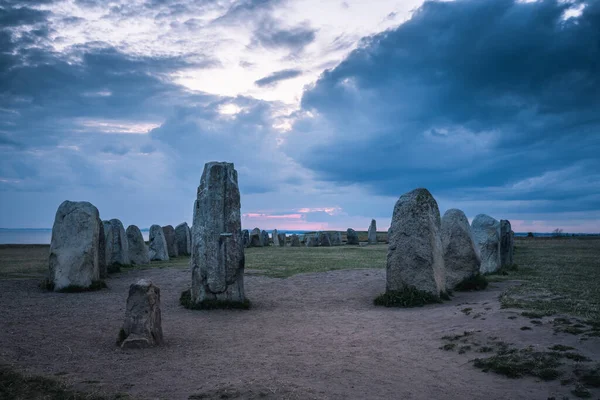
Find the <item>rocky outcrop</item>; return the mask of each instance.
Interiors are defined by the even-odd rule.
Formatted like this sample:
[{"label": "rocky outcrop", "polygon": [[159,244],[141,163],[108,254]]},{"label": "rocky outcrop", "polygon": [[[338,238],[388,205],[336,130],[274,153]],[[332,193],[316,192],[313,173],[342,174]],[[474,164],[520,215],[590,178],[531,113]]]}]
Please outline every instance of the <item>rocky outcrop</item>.
[{"label": "rocky outcrop", "polygon": [[160,289],[149,281],[142,279],[130,286],[126,307],[126,311],[124,323],[119,335],[117,342],[121,347],[126,349],[137,348],[146,348],[161,345],[163,342],[163,336],[161,320],[160,297]]},{"label": "rocky outcrop", "polygon": [[244,279],[244,267],[245,261],[243,239],[241,231],[240,196],[237,173],[232,163],[216,162],[210,162],[205,165],[194,206],[194,220],[192,228],[192,249],[191,266],[192,272],[191,303],[197,305],[208,300],[223,300],[233,302],[245,302]]},{"label": "rocky outcrop", "polygon": [[128,242],[124,227],[120,220],[116,219],[111,219],[108,223],[104,223],[106,243],[106,263],[109,269],[112,266],[129,265],[129,259]]},{"label": "rocky outcrop", "polygon": [[150,260],[157,261],[168,261],[169,259],[167,244],[164,235],[162,227],[158,225],[152,225],[149,232],[149,256]]},{"label": "rocky outcrop", "polygon": [[143,236],[139,228],[134,225],[130,225],[126,231],[126,235],[128,243],[128,256],[130,264],[139,265],[146,265],[150,263],[149,251],[144,241]]},{"label": "rocky outcrop", "polygon": [[474,238],[481,260],[480,273],[492,273],[497,271],[501,267],[500,250],[500,223],[496,219],[484,214],[478,214],[472,222],[471,227]]},{"label": "rocky outcrop", "polygon": [[350,228],[348,228],[347,231],[347,239],[346,244],[349,245],[359,245],[359,240],[358,235],[354,229]]},{"label": "rocky outcrop", "polygon": [[386,288],[387,292],[400,291],[413,288],[438,296],[446,292],[444,264],[440,231],[441,223],[439,209],[436,201],[427,189],[419,188],[407,193],[403,194],[395,204],[392,220],[387,259],[386,278]]},{"label": "rocky outcrop", "polygon": [[100,276],[99,265],[99,238],[101,222],[97,208],[88,202],[78,202],[64,201],[58,208],[52,230],[52,234],[49,259],[49,280],[54,291],[59,291],[70,287],[87,288],[91,287],[93,282],[99,280]]},{"label": "rocky outcrop", "polygon": [[167,247],[169,258],[175,258],[179,255],[177,242],[175,229],[171,225],[167,225],[162,227]]},{"label": "rocky outcrop", "polygon": [[449,209],[443,216],[441,222],[441,232],[443,251],[443,255],[446,273],[446,287],[449,291],[454,290],[455,286],[465,280],[473,277],[479,273],[481,263],[468,220],[464,213],[460,210],[456,209]]},{"label": "rocky outcrop", "polygon": [[514,232],[512,231],[510,221],[506,220],[500,220],[500,249],[501,267],[514,265],[513,255],[514,249]]},{"label": "rocky outcrop", "polygon": [[296,234],[292,234],[290,238],[290,246],[293,247],[300,247],[301,245],[299,236]]},{"label": "rocky outcrop", "polygon": [[191,255],[191,231],[187,223],[184,222],[176,226],[175,231],[175,235],[178,255],[187,256]]},{"label": "rocky outcrop", "polygon": [[368,244],[377,244],[377,235],[376,220],[372,219],[371,223],[368,229]]}]

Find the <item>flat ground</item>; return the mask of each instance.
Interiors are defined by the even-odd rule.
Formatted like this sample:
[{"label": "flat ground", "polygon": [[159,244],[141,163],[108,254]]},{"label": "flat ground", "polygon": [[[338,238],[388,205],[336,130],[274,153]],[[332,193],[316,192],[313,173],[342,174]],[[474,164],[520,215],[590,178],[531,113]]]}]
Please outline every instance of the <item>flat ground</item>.
[{"label": "flat ground", "polygon": [[[108,288],[97,292],[68,294],[46,292],[36,287],[46,268],[47,246],[0,246],[0,365],[0,398],[42,398],[41,393],[57,390],[56,398],[115,398],[170,399],[254,398],[281,399],[439,399],[541,399],[586,396],[600,398],[597,364],[600,359],[600,239],[517,240],[516,261],[519,269],[494,278],[487,291],[455,294],[451,301],[419,308],[393,309],[373,306],[373,299],[385,289],[385,262],[387,245],[327,248],[268,248],[247,250],[246,290],[253,307],[248,311],[230,310],[190,311],[177,304],[180,292],[188,287],[191,278],[184,258],[142,269],[127,269],[108,278]],[[161,287],[163,326],[166,345],[160,348],[123,351],[114,344],[124,316],[128,286],[143,276]],[[68,386],[56,389],[51,381],[35,378],[25,382],[28,376],[56,378]],[[573,347],[568,357],[548,348],[557,345]],[[511,361],[502,365],[504,355],[510,355]],[[482,364],[472,361],[479,358],[488,360]]]}]

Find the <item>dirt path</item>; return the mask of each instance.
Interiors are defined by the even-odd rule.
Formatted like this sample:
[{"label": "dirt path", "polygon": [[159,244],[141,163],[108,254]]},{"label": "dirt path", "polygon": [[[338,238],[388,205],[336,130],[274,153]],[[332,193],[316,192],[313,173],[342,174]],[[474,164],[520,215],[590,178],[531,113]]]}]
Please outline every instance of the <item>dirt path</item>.
[{"label": "dirt path", "polygon": [[[287,279],[275,279],[247,275],[246,288],[254,307],[249,311],[190,311],[178,306],[178,296],[191,279],[188,271],[177,269],[151,269],[124,272],[108,280],[109,289],[94,293],[66,294],[42,292],[33,280],[0,280],[0,360],[35,374],[58,375],[78,389],[92,391],[125,392],[141,398],[166,399],[211,398],[227,395],[221,398],[378,399],[544,399],[569,395],[569,389],[556,382],[538,382],[534,379],[510,379],[475,369],[468,361],[476,356],[440,350],[442,336],[478,330],[507,342],[544,348],[557,343],[575,345],[581,353],[598,360],[600,346],[597,339],[579,343],[576,336],[564,334],[554,335],[551,327],[543,325],[524,332],[518,329],[529,321],[524,318],[508,319],[515,311],[500,310],[497,298],[502,285],[496,284],[486,292],[457,294],[451,302],[417,309],[389,309],[372,306],[373,297],[385,290],[385,270],[357,270],[298,275]],[[128,285],[142,277],[150,279],[161,288],[164,335],[167,343],[163,348],[123,351],[114,345],[123,318]],[[469,316],[460,311],[466,306],[473,309]]]}]

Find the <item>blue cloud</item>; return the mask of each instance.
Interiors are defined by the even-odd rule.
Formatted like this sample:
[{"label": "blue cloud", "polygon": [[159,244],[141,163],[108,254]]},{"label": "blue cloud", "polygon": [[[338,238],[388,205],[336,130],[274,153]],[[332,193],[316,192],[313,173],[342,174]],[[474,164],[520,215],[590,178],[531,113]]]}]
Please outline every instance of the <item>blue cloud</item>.
[{"label": "blue cloud", "polygon": [[316,36],[316,31],[310,27],[301,25],[291,28],[285,28],[281,26],[281,22],[272,18],[263,18],[260,22],[255,30],[252,40],[252,45],[259,45],[263,47],[277,49],[287,49],[294,52],[301,52],[304,48],[315,40]]},{"label": "blue cloud", "polygon": [[256,81],[255,80],[255,84],[260,87],[269,86],[274,85],[283,80],[291,79],[296,77],[302,75],[302,71],[297,69],[287,69],[285,70],[277,71],[267,76]]}]

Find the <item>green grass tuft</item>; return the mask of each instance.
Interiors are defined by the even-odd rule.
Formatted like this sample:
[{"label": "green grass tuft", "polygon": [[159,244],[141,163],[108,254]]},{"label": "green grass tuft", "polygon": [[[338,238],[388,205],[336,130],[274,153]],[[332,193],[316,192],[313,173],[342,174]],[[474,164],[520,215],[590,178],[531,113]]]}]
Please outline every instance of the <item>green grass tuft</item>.
[{"label": "green grass tuft", "polygon": [[536,319],[540,319],[546,316],[550,316],[554,314],[554,313],[550,311],[546,312],[526,311],[524,311],[520,314],[524,317]]},{"label": "green grass tuft", "polygon": [[523,349],[519,351],[512,349],[504,354],[499,354],[486,358],[478,358],[473,360],[474,366],[481,369],[485,372],[490,371],[512,378],[520,378],[526,376],[533,376],[547,381],[557,379],[562,373],[557,369],[561,364],[556,353],[546,352],[537,352],[530,349]]},{"label": "green grass tuft", "polygon": [[118,337],[117,340],[117,345],[121,345],[126,339],[127,337],[126,333],[122,327],[119,331]]},{"label": "green grass tuft", "polygon": [[532,330],[532,328],[527,326],[524,326],[519,329],[523,331],[528,330]]},{"label": "green grass tuft", "polygon": [[448,343],[439,348],[447,351],[451,351],[455,349],[456,348],[456,344],[454,343]]},{"label": "green grass tuft", "polygon": [[486,289],[488,285],[488,281],[485,276],[481,274],[478,274],[474,276],[466,279],[457,284],[454,288],[455,291],[477,291]]},{"label": "green grass tuft", "polygon": [[578,378],[581,383],[587,387],[600,388],[600,362],[593,367],[581,368],[574,369],[575,374]]},{"label": "green grass tuft", "polygon": [[578,384],[575,389],[570,392],[575,396],[579,398],[591,398],[592,396],[591,392],[586,388],[582,385]]},{"label": "green grass tuft", "polygon": [[575,348],[570,346],[560,345],[562,344],[558,344],[553,346],[548,348],[551,350],[558,351],[564,351],[575,350]]},{"label": "green grass tuft", "polygon": [[430,304],[442,302],[441,298],[428,292],[419,290],[413,287],[409,287],[405,289],[397,291],[389,291],[382,294],[375,298],[374,303],[375,305],[389,307],[403,307],[407,308],[412,307],[418,307]]},{"label": "green grass tuft", "polygon": [[228,309],[241,309],[246,310],[250,309],[251,303],[247,298],[242,302],[226,300],[205,300],[199,303],[193,303],[191,300],[191,293],[189,289],[182,292],[180,298],[180,304],[186,308],[194,310]]}]

